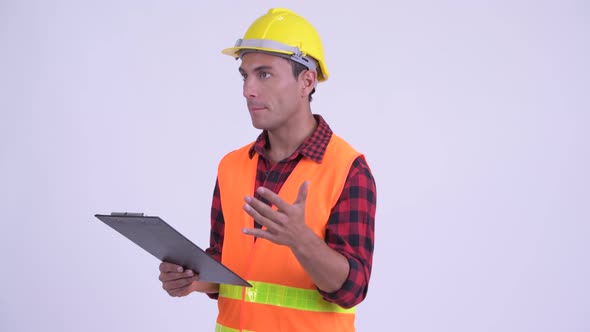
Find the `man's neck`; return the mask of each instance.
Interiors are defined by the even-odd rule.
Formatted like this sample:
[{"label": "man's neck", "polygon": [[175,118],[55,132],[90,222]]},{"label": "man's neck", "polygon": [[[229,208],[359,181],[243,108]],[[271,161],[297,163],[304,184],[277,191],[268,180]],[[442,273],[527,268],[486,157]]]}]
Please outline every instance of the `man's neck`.
[{"label": "man's neck", "polygon": [[277,130],[267,132],[270,148],[267,152],[270,159],[275,163],[285,159],[292,155],[295,150],[302,144],[304,140],[314,132],[317,126],[316,120],[311,112],[308,112],[303,115],[301,119],[296,119],[291,126],[286,126]]}]

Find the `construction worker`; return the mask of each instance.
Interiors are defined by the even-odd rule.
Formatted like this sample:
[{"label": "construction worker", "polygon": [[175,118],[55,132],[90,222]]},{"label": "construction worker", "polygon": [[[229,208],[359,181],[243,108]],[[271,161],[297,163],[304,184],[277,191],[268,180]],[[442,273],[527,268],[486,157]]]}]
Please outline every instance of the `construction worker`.
[{"label": "construction worker", "polygon": [[217,331],[354,331],[355,308],[366,296],[370,277],[374,243],[374,221],[376,205],[376,189],[374,179],[364,156],[335,134],[321,116],[311,112],[310,103],[317,83],[329,79],[319,34],[308,21],[290,10],[275,8],[258,18],[235,45],[221,52],[241,60],[239,71],[243,79],[243,92],[254,128],[263,130],[256,141],[227,154],[219,164],[212,206],[210,247],[206,251],[213,257],[250,282],[252,288],[199,281],[197,274],[180,266],[165,262],[160,265],[160,278],[166,291],[172,296],[185,296],[193,292],[203,292],[218,300]]}]

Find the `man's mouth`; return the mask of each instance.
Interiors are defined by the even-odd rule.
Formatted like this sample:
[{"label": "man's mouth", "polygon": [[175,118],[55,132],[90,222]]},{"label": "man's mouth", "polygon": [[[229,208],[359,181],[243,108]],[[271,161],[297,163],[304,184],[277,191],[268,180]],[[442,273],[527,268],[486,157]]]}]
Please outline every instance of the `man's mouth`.
[{"label": "man's mouth", "polygon": [[248,103],[247,106],[250,112],[254,112],[262,110],[266,108],[265,105],[256,103]]}]

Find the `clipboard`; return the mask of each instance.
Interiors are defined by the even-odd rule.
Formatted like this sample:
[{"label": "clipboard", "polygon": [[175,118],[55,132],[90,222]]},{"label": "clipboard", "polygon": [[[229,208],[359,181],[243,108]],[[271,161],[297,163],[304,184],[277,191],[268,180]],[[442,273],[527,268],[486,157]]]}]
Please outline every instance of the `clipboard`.
[{"label": "clipboard", "polygon": [[192,270],[199,274],[199,280],[215,283],[236,285],[240,286],[251,287],[248,282],[224,265],[209,256],[206,252],[168,224],[158,216],[145,216],[141,213],[114,212],[109,215],[98,214],[94,216],[160,260],[176,264]]}]

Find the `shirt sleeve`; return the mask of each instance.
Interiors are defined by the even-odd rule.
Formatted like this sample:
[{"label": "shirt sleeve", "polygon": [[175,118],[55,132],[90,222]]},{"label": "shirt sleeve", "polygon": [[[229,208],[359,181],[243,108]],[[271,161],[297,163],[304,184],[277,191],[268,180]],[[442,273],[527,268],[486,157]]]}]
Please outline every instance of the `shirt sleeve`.
[{"label": "shirt sleeve", "polygon": [[[219,184],[218,180],[216,180],[211,208],[211,221],[210,242],[210,246],[205,251],[213,258],[219,262],[221,262],[221,255],[223,244],[225,224],[221,204]],[[218,293],[206,293],[211,299],[218,299]]]},{"label": "shirt sleeve", "polygon": [[350,308],[360,303],[366,296],[371,272],[374,242],[374,224],[376,205],[376,185],[369,167],[364,158],[360,156],[353,163],[350,170],[341,195],[331,212],[326,229],[325,240],[328,246],[345,256],[349,262],[350,268],[349,274],[341,289],[330,294],[318,289],[325,300],[335,303],[344,308]]}]

